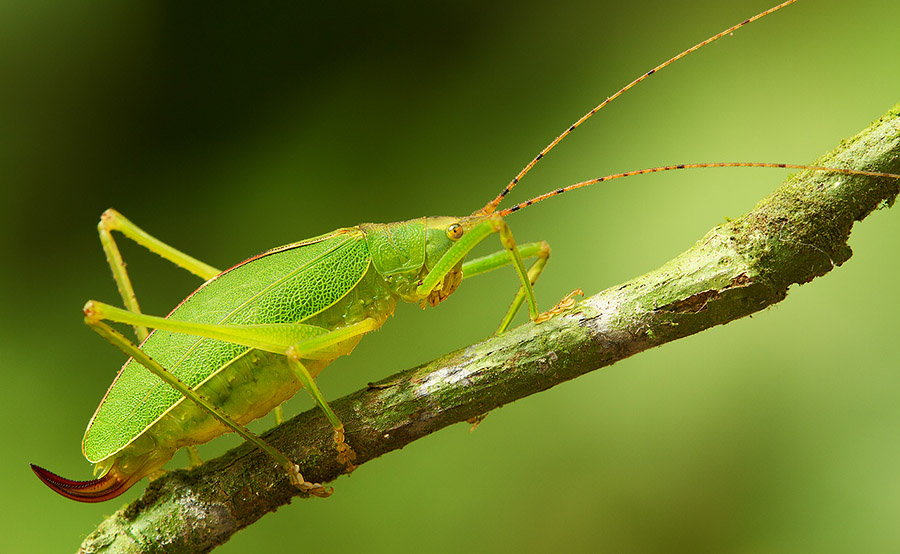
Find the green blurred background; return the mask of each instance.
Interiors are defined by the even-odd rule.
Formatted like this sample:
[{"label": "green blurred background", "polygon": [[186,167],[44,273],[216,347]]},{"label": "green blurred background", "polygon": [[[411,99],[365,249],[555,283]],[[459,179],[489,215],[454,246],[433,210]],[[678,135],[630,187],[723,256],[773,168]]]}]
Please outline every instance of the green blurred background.
[{"label": "green blurred background", "polygon": [[[26,463],[36,462],[73,479],[89,478],[91,469],[80,454],[80,435],[124,357],[81,324],[80,307],[89,298],[119,303],[96,236],[97,216],[112,205],[157,236],[221,268],[265,249],[359,222],[469,213],[491,198],[541,147],[584,112],[644,70],[704,38],[769,7],[774,0],[634,2],[396,3],[274,6],[218,2],[122,3],[4,2],[0,7],[0,170],[2,174],[2,354],[5,455],[2,460],[4,550],[19,552],[72,552],[101,519],[141,492],[143,484],[109,504],[81,505],[56,496],[34,478]],[[295,502],[234,537],[221,551],[420,551],[795,552],[900,551],[900,420],[897,333],[900,216],[896,209],[877,212],[853,231],[854,258],[828,276],[791,292],[787,301],[754,317],[657,349],[494,412],[474,433],[458,425],[373,462],[337,482],[332,499]],[[704,161],[809,162],[900,102],[900,3],[889,1],[802,1],[678,63],[604,110],[544,161],[513,195],[517,200],[585,178],[658,164]],[[716,170],[636,178],[568,195],[509,217],[519,241],[548,239],[555,255],[536,292],[547,308],[576,286],[593,293],[659,266],[727,217],[739,216],[780,183],[784,173],[764,170]],[[490,335],[517,284],[512,272],[499,272],[467,284],[436,311],[403,306],[391,322],[323,374],[319,384],[330,398]],[[161,315],[199,283],[130,243],[122,246],[144,310]],[[200,448],[208,458],[238,443],[226,436]],[[287,408],[291,415],[311,405],[299,396]]]}]

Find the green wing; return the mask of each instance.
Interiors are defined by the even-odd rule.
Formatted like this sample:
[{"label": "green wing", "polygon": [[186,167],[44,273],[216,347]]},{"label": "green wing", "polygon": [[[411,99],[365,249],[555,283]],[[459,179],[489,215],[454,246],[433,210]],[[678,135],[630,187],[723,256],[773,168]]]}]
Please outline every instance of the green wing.
[{"label": "green wing", "polygon": [[[208,281],[169,314],[172,319],[205,323],[256,324],[301,322],[334,304],[356,285],[366,272],[370,260],[364,236],[359,229],[351,228],[276,249],[246,261]],[[181,395],[130,358],[122,368],[91,420],[83,441],[83,453],[92,463],[102,460],[125,446],[181,399]],[[246,347],[216,340],[164,331],[154,331],[140,347],[188,385],[195,387],[236,357],[247,351]]]}]

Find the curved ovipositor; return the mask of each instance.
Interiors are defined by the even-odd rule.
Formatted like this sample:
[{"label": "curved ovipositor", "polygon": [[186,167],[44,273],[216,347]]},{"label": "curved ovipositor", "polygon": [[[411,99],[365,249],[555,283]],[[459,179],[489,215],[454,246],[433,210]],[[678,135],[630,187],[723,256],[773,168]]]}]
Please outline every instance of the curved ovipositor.
[{"label": "curved ovipositor", "polygon": [[69,499],[87,503],[101,502],[117,497],[123,493],[144,476],[139,473],[127,475],[117,471],[115,467],[98,479],[83,481],[77,481],[64,478],[52,472],[34,464],[30,464],[32,469],[41,481],[56,492]]}]

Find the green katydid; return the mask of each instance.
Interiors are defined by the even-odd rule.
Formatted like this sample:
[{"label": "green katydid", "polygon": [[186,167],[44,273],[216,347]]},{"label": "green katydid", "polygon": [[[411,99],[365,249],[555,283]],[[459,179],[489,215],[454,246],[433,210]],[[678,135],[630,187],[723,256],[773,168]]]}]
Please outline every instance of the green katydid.
[{"label": "green katydid", "polygon": [[[497,332],[505,331],[524,302],[536,323],[568,306],[568,301],[540,315],[532,286],[548,262],[549,246],[543,242],[517,245],[503,217],[542,200],[576,188],[631,175],[684,168],[738,166],[803,168],[899,179],[898,175],[787,164],[738,163],[673,165],[622,173],[573,184],[497,212],[500,202],[545,154],[596,111],[663,67],[746,24],[796,1],[790,0],[709,38],[639,77],[578,120],[537,155],[489,204],[467,217],[424,217],[399,223],[358,225],[269,251],[221,272],[160,242],[114,211],[104,212],[98,229],[126,310],[91,301],[85,307],[85,323],[130,356],[92,418],[83,442],[83,451],[101,475],[97,480],[74,482],[33,465],[35,472],[49,487],[69,498],[90,503],[113,498],[166,463],[179,448],[202,443],[232,429],[270,455],[302,491],[326,497],[331,491],[320,484],[305,481],[289,458],[245,429],[244,424],[267,414],[305,387],[333,425],[337,457],[351,470],[355,454],[343,435],[343,426],[315,384],[317,374],[336,358],[351,351],[365,334],[381,326],[400,300],[434,306],[445,299],[467,278],[507,265],[515,267],[521,285]],[[164,318],[142,315],[111,231],[115,230],[207,281]],[[498,233],[504,250],[467,262],[464,258],[481,240]],[[107,325],[104,320],[134,325],[140,347]],[[529,269],[524,260],[536,258]]]}]

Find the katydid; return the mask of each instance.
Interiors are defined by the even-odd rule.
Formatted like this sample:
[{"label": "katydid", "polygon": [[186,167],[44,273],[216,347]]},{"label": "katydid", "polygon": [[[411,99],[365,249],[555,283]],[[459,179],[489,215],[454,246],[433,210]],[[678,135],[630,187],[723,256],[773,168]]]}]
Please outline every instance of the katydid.
[{"label": "katydid", "polygon": [[[499,211],[500,202],[543,156],[584,121],[614,99],[667,65],[751,22],[796,1],[788,0],[704,41],[646,72],[583,116],[546,147],[487,205],[466,217],[422,217],[398,223],[357,225],[265,252],[222,272],[159,241],[113,210],[104,213],[97,229],[126,310],[90,300],[84,307],[85,323],[129,356],[91,420],[83,441],[83,452],[100,477],[90,481],[70,481],[34,465],[33,470],[50,488],[71,499],[93,503],[116,497],[144,477],[160,469],[178,449],[202,443],[233,430],[268,454],[302,492],[327,497],[331,489],[305,480],[291,459],[243,427],[270,412],[305,387],[333,426],[336,457],[351,471],[356,456],[344,435],[343,425],[316,385],[315,378],[333,359],[351,352],[365,334],[379,328],[394,311],[399,300],[434,307],[445,299],[467,278],[508,265],[514,268],[521,285],[497,331],[505,331],[525,303],[535,324],[572,306],[571,295],[549,312],[540,314],[532,287],[546,265],[550,252],[546,241],[517,245],[504,217],[523,208],[569,190],[636,174],[698,167],[785,167],[900,179],[896,174],[788,164],[748,163],[679,164],[620,173],[567,186]],[[164,318],[142,314],[112,232],[117,231],[206,281]],[[466,256],[483,240],[497,233],[504,249],[468,262]],[[116,322],[134,326],[139,345],[105,323]]]}]

